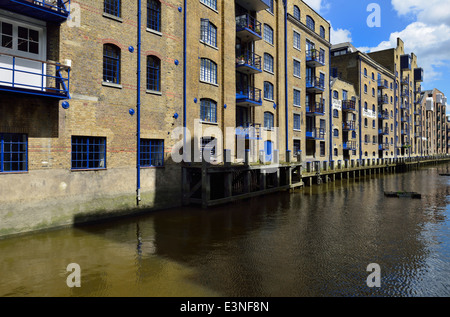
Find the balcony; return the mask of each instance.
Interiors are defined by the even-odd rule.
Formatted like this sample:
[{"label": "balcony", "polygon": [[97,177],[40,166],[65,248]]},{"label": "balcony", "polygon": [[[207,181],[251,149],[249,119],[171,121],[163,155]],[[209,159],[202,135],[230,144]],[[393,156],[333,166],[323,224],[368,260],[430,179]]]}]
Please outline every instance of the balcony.
[{"label": "balcony", "polygon": [[378,113],[378,118],[382,120],[389,120],[389,112],[387,111],[382,111]]},{"label": "balcony", "polygon": [[0,0],[0,8],[9,11],[14,12],[43,21],[53,22],[57,23],[61,23],[67,20],[69,16],[70,10],[70,0]]},{"label": "balcony", "polygon": [[315,116],[321,116],[325,115],[325,109],[323,104],[321,103],[310,103],[306,105],[306,115]]},{"label": "balcony", "polygon": [[408,86],[409,84],[409,78],[405,77],[406,78],[402,78],[401,81],[401,85],[403,85]]},{"label": "balcony", "polygon": [[409,129],[402,129],[401,132],[402,135],[409,135]]},{"label": "balcony", "polygon": [[409,91],[402,90],[401,93],[401,97],[404,98],[409,98]]},{"label": "balcony", "polygon": [[307,92],[314,93],[323,93],[325,89],[325,81],[323,78],[315,77],[307,77],[306,80],[306,88]]},{"label": "balcony", "polygon": [[390,144],[388,143],[382,143],[384,144],[379,144],[379,149],[380,151],[389,150]]},{"label": "balcony", "polygon": [[236,70],[242,73],[248,74],[252,74],[261,73],[262,71],[261,56],[253,52],[247,51],[242,54],[238,55],[236,59]]},{"label": "balcony", "polygon": [[400,56],[400,62],[401,70],[403,71],[407,70],[411,70],[411,55],[407,54]]},{"label": "balcony", "polygon": [[388,82],[387,80],[379,79],[378,82],[378,88],[382,90],[384,89],[388,89],[389,87]]},{"label": "balcony", "polygon": [[313,140],[325,140],[325,132],[323,128],[313,128],[311,129],[306,131],[306,139]]},{"label": "balcony", "polygon": [[355,131],[356,129],[356,122],[354,121],[349,121],[347,122],[343,122],[343,131]]},{"label": "balcony", "polygon": [[378,96],[378,101],[379,105],[388,104],[389,104],[389,100],[388,96],[380,96],[379,98]]},{"label": "balcony", "polygon": [[409,121],[409,117],[405,116],[402,116],[401,118],[401,122],[404,123],[408,123]]},{"label": "balcony", "polygon": [[344,141],[343,146],[343,150],[356,150],[357,148],[357,142],[355,141]]},{"label": "balcony", "polygon": [[379,129],[379,135],[389,135],[389,129],[390,128],[386,127],[383,129]]},{"label": "balcony", "polygon": [[2,53],[0,56],[0,90],[9,92],[56,98],[61,99],[70,99],[69,88],[70,67],[58,63],[41,61],[33,59],[25,58],[13,55]]},{"label": "balcony", "polygon": [[262,104],[261,93],[261,89],[260,89],[253,87],[239,87],[238,85],[236,92],[236,105],[247,106],[261,106]]},{"label": "balcony", "polygon": [[352,112],[356,111],[356,102],[353,100],[346,100],[342,101],[342,109],[343,111]]},{"label": "balcony", "polygon": [[244,123],[243,125],[236,128],[236,135],[239,137],[244,138],[247,140],[260,140],[261,138],[261,124],[251,123]]},{"label": "balcony", "polygon": [[315,49],[310,50],[306,51],[306,65],[312,67],[318,67],[325,66],[325,55],[324,51],[320,51]]},{"label": "balcony", "polygon": [[422,137],[421,133],[417,132],[414,134],[415,139],[416,138],[421,138]]},{"label": "balcony", "polygon": [[400,104],[400,109],[405,110],[409,109],[408,108],[408,104],[407,103],[404,103]]},{"label": "balcony", "polygon": [[248,10],[251,11],[256,11],[256,12],[264,10],[269,8],[269,5],[268,0],[237,0],[236,3]]},{"label": "balcony", "polygon": [[424,77],[424,73],[423,68],[415,68],[414,71],[414,81],[417,82],[423,82]]},{"label": "balcony", "polygon": [[257,41],[262,39],[261,23],[254,18],[248,14],[243,15],[236,17],[236,35],[240,38],[245,41]]}]

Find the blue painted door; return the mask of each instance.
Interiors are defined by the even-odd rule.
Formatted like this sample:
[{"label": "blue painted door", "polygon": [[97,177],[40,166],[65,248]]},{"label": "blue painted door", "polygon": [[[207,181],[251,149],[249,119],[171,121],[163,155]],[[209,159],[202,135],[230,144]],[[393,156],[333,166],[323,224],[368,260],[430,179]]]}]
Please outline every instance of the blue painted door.
[{"label": "blue painted door", "polygon": [[265,141],[264,145],[265,157],[266,162],[271,162],[272,160],[273,146],[273,142],[271,141]]}]

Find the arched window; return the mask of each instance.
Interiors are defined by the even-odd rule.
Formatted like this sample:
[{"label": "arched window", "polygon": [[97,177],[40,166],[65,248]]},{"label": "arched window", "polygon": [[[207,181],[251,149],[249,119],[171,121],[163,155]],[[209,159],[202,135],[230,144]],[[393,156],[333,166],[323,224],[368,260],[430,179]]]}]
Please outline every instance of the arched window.
[{"label": "arched window", "polygon": [[366,93],[367,95],[367,90],[368,88],[366,84],[364,86],[364,93]]},{"label": "arched window", "polygon": [[201,19],[201,41],[205,43],[214,47],[217,47],[217,27],[207,19]]},{"label": "arched window", "polygon": [[333,117],[335,118],[339,118],[339,113],[337,109],[333,109]]},{"label": "arched window", "polygon": [[335,99],[339,99],[339,92],[335,90],[333,92],[333,98]]},{"label": "arched window", "polygon": [[375,111],[376,108],[374,104],[372,106],[372,110],[375,114],[376,109]]},{"label": "arched window", "polygon": [[273,7],[274,9],[273,0],[270,0],[268,1],[269,7],[267,10],[272,13],[273,13]]},{"label": "arched window", "polygon": [[372,96],[375,96],[375,90],[376,89],[372,88]]},{"label": "arched window", "polygon": [[148,56],[147,59],[147,89],[149,90],[156,91],[160,91],[160,82],[161,66],[161,62],[159,58],[155,56]]},{"label": "arched window", "polygon": [[306,18],[306,25],[310,30],[315,31],[315,22],[312,17],[308,15]]},{"label": "arched window", "polygon": [[264,81],[264,98],[270,100],[274,100],[273,87],[274,89],[273,84],[270,84],[272,83],[266,81],[265,83]]},{"label": "arched window", "polygon": [[367,70],[368,69],[364,68],[364,76],[368,77],[367,76]]},{"label": "arched window", "polygon": [[274,61],[273,57],[269,54],[268,53],[264,53],[264,70],[273,73],[274,71]]},{"label": "arched window", "polygon": [[338,136],[339,138],[339,130],[338,129],[334,129],[333,132],[333,136],[337,138]]},{"label": "arched window", "polygon": [[264,40],[270,44],[274,44],[273,30],[268,24],[264,24]]},{"label": "arched window", "polygon": [[202,57],[201,62],[201,69],[200,80],[206,82],[214,84],[217,84],[217,64],[211,60]]},{"label": "arched window", "polygon": [[156,0],[147,0],[147,28],[160,32],[161,30],[161,5],[160,1]]},{"label": "arched window", "polygon": [[120,48],[112,44],[104,44],[103,49],[103,81],[108,83],[112,83],[119,84],[120,82]]},{"label": "arched window", "polygon": [[364,108],[367,112],[368,108],[368,105],[366,101],[364,104]]},{"label": "arched window", "polygon": [[364,120],[364,126],[367,127],[368,125],[368,120],[366,117]]},{"label": "arched window", "polygon": [[353,131],[352,134],[352,138],[355,139],[356,139],[357,136],[355,131]]},{"label": "arched window", "polygon": [[217,121],[217,103],[213,100],[205,98],[200,100],[200,120],[202,121],[216,123]]},{"label": "arched window", "polygon": [[264,128],[269,129],[269,130],[273,129],[274,125],[274,116],[273,114],[269,112],[265,112],[264,115]]},{"label": "arched window", "polygon": [[207,6],[215,10],[217,10],[217,0],[200,0],[200,2],[201,2]]},{"label": "arched window", "polygon": [[320,37],[325,38],[325,28],[322,26],[320,26]]},{"label": "arched window", "polygon": [[298,6],[294,5],[293,12],[294,18],[295,18],[300,21],[301,17],[300,12],[300,8],[299,10]]}]

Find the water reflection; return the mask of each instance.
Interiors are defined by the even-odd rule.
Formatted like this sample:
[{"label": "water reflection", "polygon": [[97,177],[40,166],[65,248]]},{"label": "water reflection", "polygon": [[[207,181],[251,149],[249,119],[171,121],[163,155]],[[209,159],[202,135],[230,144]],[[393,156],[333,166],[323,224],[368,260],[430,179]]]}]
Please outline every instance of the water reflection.
[{"label": "water reflection", "polygon": [[[15,238],[0,240],[0,296],[446,296],[450,295],[450,255],[449,206],[448,202],[450,177],[439,177],[439,173],[448,171],[449,165],[440,165],[404,174],[368,175],[359,179],[344,179],[317,186],[308,187],[295,193],[276,194],[206,210],[193,207],[167,211],[100,224],[35,234]],[[66,266],[73,261],[81,266],[81,288],[68,288],[66,284]],[[382,271],[382,288],[368,288],[366,266],[371,263],[379,263]],[[384,198],[383,192],[397,190],[422,192],[422,200]]]}]

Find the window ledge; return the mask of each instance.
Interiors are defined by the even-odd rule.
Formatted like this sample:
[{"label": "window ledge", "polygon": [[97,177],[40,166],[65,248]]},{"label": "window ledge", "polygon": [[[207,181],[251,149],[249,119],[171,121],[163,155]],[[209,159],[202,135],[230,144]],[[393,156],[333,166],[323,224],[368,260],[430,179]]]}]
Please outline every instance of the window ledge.
[{"label": "window ledge", "polygon": [[71,169],[71,172],[79,172],[94,171],[105,171],[108,169],[106,168],[97,168],[93,169]]},{"label": "window ledge", "polygon": [[297,132],[301,132],[301,129],[293,129],[293,131]]},{"label": "window ledge", "polygon": [[162,94],[162,92],[160,91],[148,90],[147,88],[146,93],[149,94],[157,95],[161,96]]},{"label": "window ledge", "polygon": [[4,175],[17,174],[26,174],[30,171],[7,171],[5,172],[0,172],[0,175]]},{"label": "window ledge", "polygon": [[123,23],[123,19],[119,17],[103,12],[103,17],[110,18],[108,19],[114,20],[118,22]]},{"label": "window ledge", "polygon": [[156,35],[162,37],[163,34],[159,31],[154,30],[149,28],[146,28],[147,33],[148,32]]},{"label": "window ledge", "polygon": [[103,86],[115,88],[120,89],[124,88],[123,87],[121,84],[117,84],[108,82],[104,82],[103,80],[102,84]]},{"label": "window ledge", "polygon": [[268,73],[272,75],[275,75],[273,71],[271,71],[264,69],[264,72]]},{"label": "window ledge", "polygon": [[200,120],[200,123],[203,124],[209,125],[213,125],[217,126],[219,124],[217,122],[213,122],[205,121]]},{"label": "window ledge", "polygon": [[201,80],[200,81],[200,82],[206,84],[211,85],[216,87],[220,87],[219,86],[217,83],[213,83]]},{"label": "window ledge", "polygon": [[219,49],[219,48],[208,43],[202,40],[199,40],[200,43],[204,44],[204,45],[209,47],[218,51]]}]

